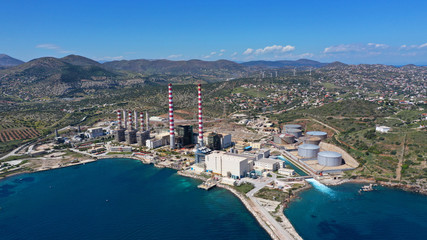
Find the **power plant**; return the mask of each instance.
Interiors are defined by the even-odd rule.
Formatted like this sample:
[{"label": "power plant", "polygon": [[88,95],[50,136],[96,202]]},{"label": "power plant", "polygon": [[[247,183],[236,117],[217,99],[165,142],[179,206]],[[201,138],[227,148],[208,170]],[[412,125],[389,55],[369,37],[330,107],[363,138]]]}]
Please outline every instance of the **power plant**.
[{"label": "power plant", "polygon": [[[128,116],[124,120],[124,127],[122,121],[122,110],[118,109],[117,112],[117,128],[114,132],[114,137],[117,142],[121,142],[125,141],[127,144],[131,144],[138,143],[139,146],[145,146],[146,140],[150,138],[149,131],[146,131],[144,125],[144,119],[142,111],[140,114],[140,131],[137,132],[138,126],[137,115],[137,111],[134,111],[135,115],[135,125],[132,124],[133,120],[132,115],[132,111],[127,112]],[[126,110],[123,110],[123,111],[126,115]]]},{"label": "power plant", "polygon": [[175,149],[175,137],[174,124],[174,120],[173,97],[172,88],[172,84],[168,84],[169,102],[169,124],[170,142],[170,147],[171,149]]}]

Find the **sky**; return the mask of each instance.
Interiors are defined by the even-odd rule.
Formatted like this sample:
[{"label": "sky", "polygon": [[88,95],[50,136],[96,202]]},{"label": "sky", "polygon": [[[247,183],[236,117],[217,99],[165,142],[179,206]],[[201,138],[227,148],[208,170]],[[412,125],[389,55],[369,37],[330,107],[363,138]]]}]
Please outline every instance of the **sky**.
[{"label": "sky", "polygon": [[211,61],[221,59],[237,61],[266,60],[293,60],[304,58],[327,62],[339,61],[352,64],[373,63],[401,65],[408,64],[427,65],[427,0],[397,0],[295,0],[291,1],[283,0],[236,1],[232,0],[167,0],[143,1],[77,0],[68,1],[54,0],[0,0],[0,52],[25,61],[44,56],[62,57],[71,54],[81,55],[100,61],[106,61],[126,59],[165,59],[176,60],[199,59]]}]

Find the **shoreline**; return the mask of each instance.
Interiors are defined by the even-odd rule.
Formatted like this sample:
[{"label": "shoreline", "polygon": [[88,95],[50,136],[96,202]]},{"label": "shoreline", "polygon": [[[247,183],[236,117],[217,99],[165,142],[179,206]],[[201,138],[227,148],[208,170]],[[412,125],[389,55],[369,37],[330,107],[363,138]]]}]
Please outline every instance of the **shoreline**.
[{"label": "shoreline", "polygon": [[[229,191],[237,197],[251,214],[252,214],[260,225],[270,236],[274,240],[290,239],[289,238],[275,232],[275,228],[271,222],[257,208],[251,199],[250,199],[245,195],[241,194],[231,187],[219,183],[216,185]],[[416,187],[395,183],[377,181],[373,179],[365,178],[360,178],[356,179],[341,179],[337,181],[327,182],[320,180],[319,181],[328,186],[334,186],[349,183],[375,183],[383,186],[420,194],[427,195],[427,191],[422,191]],[[40,172],[57,169],[75,166],[82,165],[104,159],[109,159],[120,158],[131,159],[139,161],[143,164],[147,165],[152,164],[137,157],[126,155],[118,155],[114,156],[105,156],[89,159],[66,165],[59,165],[44,169],[36,169],[32,171],[25,170],[25,171],[13,173],[0,177],[0,181],[9,177],[15,176],[20,174]],[[300,193],[312,188],[311,184],[307,184],[306,186],[295,191],[293,195],[279,208],[280,216],[289,227],[285,228],[281,228],[290,235],[294,239],[302,239],[289,220],[284,214],[284,210],[294,201],[299,198]],[[170,168],[176,170],[178,175],[185,177],[206,181],[207,179],[199,175],[185,173],[181,170]],[[154,163],[153,167],[159,168]]]}]

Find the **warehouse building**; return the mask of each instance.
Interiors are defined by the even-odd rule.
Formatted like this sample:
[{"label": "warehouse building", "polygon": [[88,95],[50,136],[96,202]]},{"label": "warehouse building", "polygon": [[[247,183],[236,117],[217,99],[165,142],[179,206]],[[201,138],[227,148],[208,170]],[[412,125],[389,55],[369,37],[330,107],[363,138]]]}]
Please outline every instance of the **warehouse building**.
[{"label": "warehouse building", "polygon": [[239,179],[243,177],[251,170],[248,162],[248,158],[238,155],[222,152],[216,151],[206,156],[205,160],[206,166],[206,171],[226,177],[229,177],[235,179]]}]

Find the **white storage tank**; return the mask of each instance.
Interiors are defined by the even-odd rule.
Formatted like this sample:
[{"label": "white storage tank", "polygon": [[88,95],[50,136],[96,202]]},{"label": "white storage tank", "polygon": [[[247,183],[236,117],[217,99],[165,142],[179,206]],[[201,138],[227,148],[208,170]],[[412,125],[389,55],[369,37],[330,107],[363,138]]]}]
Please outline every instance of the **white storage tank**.
[{"label": "white storage tank", "polygon": [[319,165],[326,166],[340,166],[342,163],[342,156],[340,153],[331,151],[324,151],[318,153],[318,161]]},{"label": "white storage tank", "polygon": [[325,140],[327,137],[327,133],[322,131],[310,131],[306,132],[306,135],[309,136],[318,137],[322,140]]},{"label": "white storage tank", "polygon": [[299,129],[286,129],[286,133],[294,135],[297,139],[298,138],[302,136],[302,131]]},{"label": "white storage tank", "polygon": [[287,124],[282,127],[286,130],[291,129],[302,129],[302,126],[298,124]]},{"label": "white storage tank", "polygon": [[316,145],[312,144],[303,144],[298,147],[298,155],[304,158],[316,158],[318,153],[319,153],[320,147]]}]

